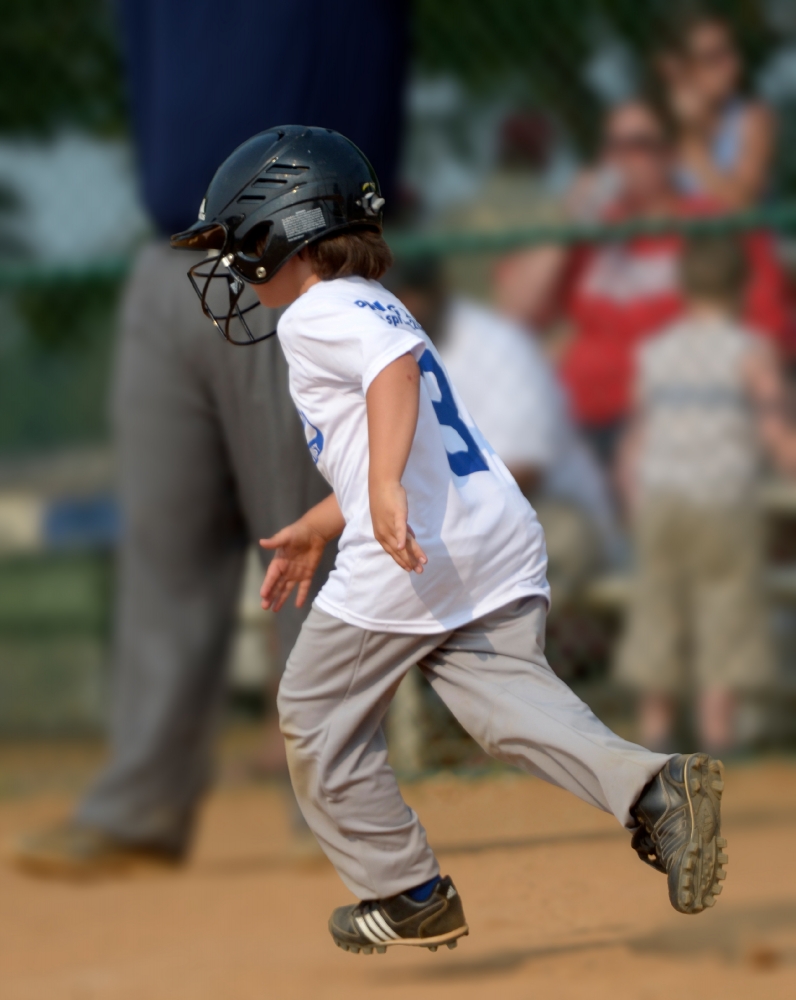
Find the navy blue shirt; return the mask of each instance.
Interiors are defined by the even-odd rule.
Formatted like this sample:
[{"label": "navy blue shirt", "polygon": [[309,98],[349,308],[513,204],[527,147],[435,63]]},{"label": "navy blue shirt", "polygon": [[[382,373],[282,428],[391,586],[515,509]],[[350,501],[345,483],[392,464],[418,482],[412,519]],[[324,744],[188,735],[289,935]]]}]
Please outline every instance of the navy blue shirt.
[{"label": "navy blue shirt", "polygon": [[334,128],[355,142],[373,163],[389,205],[393,197],[402,126],[402,110],[407,51],[407,0],[280,0],[118,0],[133,129],[136,142],[144,203],[162,235],[181,231],[196,219],[200,202],[216,168],[235,147],[255,133],[277,124],[302,124]]}]

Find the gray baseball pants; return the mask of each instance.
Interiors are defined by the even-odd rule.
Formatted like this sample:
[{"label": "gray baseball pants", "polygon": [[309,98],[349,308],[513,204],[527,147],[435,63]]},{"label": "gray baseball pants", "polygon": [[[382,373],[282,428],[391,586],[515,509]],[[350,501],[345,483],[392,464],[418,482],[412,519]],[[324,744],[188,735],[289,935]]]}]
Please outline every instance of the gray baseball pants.
[{"label": "gray baseball pants", "polygon": [[[226,653],[234,623],[246,547],[293,521],[328,494],[328,487],[311,462],[300,421],[288,393],[286,364],[276,337],[250,348],[227,345],[202,312],[185,272],[199,258],[156,242],[142,251],[130,280],[123,305],[113,400],[113,413],[124,529],[119,559],[110,720],[110,761],[78,809],[77,819],[134,843],[145,843],[179,853],[187,848],[197,807],[210,779],[212,735],[223,692]],[[290,606],[279,614],[280,643],[287,653],[294,643],[306,613]],[[267,310],[257,310],[256,320],[267,333],[277,318]],[[316,580],[319,587],[335,559],[331,549]]]},{"label": "gray baseball pants", "polygon": [[382,725],[387,708],[404,674],[416,663],[459,721],[487,753],[568,790],[590,804],[615,815],[623,826],[634,826],[630,811],[645,786],[670,758],[627,742],[611,732],[550,668],[544,656],[546,605],[542,598],[525,598],[452,632],[424,636],[366,631],[313,608],[289,657],[277,700],[295,794],[309,825],[348,888],[360,899],[386,898],[433,878],[440,870],[417,815],[404,802],[388,760]]}]

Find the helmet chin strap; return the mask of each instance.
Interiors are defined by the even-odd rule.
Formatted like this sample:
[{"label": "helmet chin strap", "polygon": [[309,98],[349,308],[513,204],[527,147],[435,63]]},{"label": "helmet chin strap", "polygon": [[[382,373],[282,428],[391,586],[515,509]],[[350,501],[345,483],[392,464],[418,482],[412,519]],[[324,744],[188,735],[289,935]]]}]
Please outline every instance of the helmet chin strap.
[{"label": "helmet chin strap", "polygon": [[[240,299],[246,287],[246,283],[228,267],[234,257],[230,254],[222,256],[220,251],[208,251],[208,258],[192,266],[187,273],[190,281],[200,300],[202,311],[209,318],[226,341],[236,346],[250,346],[271,338],[276,334],[276,329],[258,337],[254,335],[245,317],[260,305],[259,300],[246,307],[240,307]],[[214,313],[208,301],[208,296],[212,281],[224,282],[228,297],[228,307],[226,313]],[[246,333],[246,339],[236,339],[232,334],[230,328],[233,321],[237,321]],[[219,270],[221,264],[227,269],[224,273]]]}]

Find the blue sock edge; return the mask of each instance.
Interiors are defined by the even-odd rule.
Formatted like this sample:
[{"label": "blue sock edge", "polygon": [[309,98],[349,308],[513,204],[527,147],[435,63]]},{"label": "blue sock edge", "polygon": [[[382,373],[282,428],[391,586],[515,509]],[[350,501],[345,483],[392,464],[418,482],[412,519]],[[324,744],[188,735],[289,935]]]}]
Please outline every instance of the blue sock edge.
[{"label": "blue sock edge", "polygon": [[424,902],[429,899],[435,887],[441,880],[441,876],[437,875],[431,879],[411,889],[407,890],[403,893],[416,902]]}]

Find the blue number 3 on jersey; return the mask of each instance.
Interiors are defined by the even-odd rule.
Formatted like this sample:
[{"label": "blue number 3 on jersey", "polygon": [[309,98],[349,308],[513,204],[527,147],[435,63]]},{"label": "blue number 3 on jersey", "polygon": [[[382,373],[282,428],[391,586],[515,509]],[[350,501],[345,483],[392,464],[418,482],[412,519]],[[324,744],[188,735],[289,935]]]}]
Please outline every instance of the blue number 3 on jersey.
[{"label": "blue number 3 on jersey", "polygon": [[449,465],[455,475],[464,476],[481,471],[488,471],[488,466],[471,433],[459,414],[450,385],[443,370],[431,351],[425,350],[418,360],[419,367],[423,373],[433,375],[441,397],[438,401],[432,398],[432,403],[440,426],[452,428],[464,446],[463,450],[450,451],[446,450]]}]

